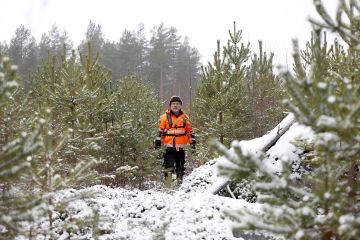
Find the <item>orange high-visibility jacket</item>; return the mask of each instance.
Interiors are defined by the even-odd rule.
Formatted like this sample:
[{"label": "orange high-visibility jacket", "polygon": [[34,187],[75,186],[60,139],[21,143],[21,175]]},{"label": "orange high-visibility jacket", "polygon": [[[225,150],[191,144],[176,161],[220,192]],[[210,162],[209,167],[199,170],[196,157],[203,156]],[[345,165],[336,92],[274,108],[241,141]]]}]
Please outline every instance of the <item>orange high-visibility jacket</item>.
[{"label": "orange high-visibility jacket", "polygon": [[189,143],[191,143],[193,139],[192,132],[192,128],[190,124],[190,120],[189,119],[184,112],[180,111],[179,115],[177,116],[168,109],[164,114],[160,116],[159,123],[159,136],[163,145],[167,147],[171,147],[176,148],[177,152],[181,148],[185,147]]}]

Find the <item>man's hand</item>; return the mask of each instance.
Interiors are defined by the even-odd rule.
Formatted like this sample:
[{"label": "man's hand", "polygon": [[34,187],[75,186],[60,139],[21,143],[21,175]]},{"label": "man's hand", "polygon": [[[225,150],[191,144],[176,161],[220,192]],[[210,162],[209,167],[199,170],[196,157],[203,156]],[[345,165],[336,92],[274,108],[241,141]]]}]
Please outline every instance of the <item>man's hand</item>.
[{"label": "man's hand", "polygon": [[195,151],[196,147],[196,140],[193,140],[191,144],[192,149],[194,149]]},{"label": "man's hand", "polygon": [[155,149],[156,149],[160,148],[161,144],[161,140],[157,138],[155,141]]},{"label": "man's hand", "polygon": [[193,150],[195,150],[196,146],[196,144],[195,135],[193,134],[191,134],[190,143]]}]

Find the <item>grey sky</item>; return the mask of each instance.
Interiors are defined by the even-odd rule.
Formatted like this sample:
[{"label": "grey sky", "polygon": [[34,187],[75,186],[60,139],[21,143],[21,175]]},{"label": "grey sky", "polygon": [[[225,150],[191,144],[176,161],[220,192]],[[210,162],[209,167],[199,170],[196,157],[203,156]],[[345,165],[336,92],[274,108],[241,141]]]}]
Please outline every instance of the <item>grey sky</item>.
[{"label": "grey sky", "polygon": [[[202,62],[211,61],[213,53],[216,48],[216,40],[220,39],[224,44],[228,35],[227,30],[232,28],[232,22],[236,21],[238,28],[243,30],[243,40],[250,42],[253,50],[257,51],[257,40],[263,40],[266,50],[275,52],[275,61],[284,65],[292,50],[291,42],[292,38],[298,38],[302,46],[309,39],[311,27],[307,20],[309,16],[317,17],[312,0],[224,0],[220,1],[210,0],[128,0],[124,1],[116,0],[0,0],[1,11],[0,18],[0,39],[9,42],[14,33],[16,28],[23,24],[32,31],[33,35],[39,40],[42,34],[48,32],[55,22],[61,29],[65,29],[76,45],[83,39],[87,27],[90,20],[97,24],[101,24],[106,38],[115,41],[119,40],[124,29],[137,30],[140,22],[144,22],[147,33],[154,26],[163,22],[167,26],[177,27],[179,35],[189,37],[191,45],[196,47],[203,57]],[[330,12],[334,13],[338,0],[325,0],[326,4],[329,8]]]}]

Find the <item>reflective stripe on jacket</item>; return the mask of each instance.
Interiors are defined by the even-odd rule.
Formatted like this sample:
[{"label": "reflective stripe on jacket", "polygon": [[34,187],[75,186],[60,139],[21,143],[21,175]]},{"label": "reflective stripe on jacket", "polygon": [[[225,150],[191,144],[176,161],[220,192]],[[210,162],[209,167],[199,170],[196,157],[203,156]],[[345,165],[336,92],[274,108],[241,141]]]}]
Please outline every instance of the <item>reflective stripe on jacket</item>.
[{"label": "reflective stripe on jacket", "polygon": [[171,147],[176,148],[177,152],[181,148],[185,147],[189,142],[191,137],[192,129],[189,119],[181,110],[178,116],[177,116],[168,109],[164,114],[160,116],[159,124],[159,128],[162,144],[167,147]]}]

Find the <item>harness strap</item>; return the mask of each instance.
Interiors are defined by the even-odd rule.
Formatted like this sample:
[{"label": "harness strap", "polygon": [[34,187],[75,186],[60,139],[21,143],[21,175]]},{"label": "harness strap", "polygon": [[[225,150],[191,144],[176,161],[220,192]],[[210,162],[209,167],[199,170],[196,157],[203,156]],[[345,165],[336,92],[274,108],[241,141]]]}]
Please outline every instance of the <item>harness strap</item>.
[{"label": "harness strap", "polygon": [[172,122],[171,113],[169,112],[167,112],[167,118],[170,129],[172,126]]},{"label": "harness strap", "polygon": [[175,136],[173,137],[186,136],[187,134],[188,133],[176,134],[171,134],[165,133],[165,136]]},{"label": "harness strap", "polygon": [[[167,118],[170,129],[172,126],[173,121],[172,123],[171,113],[169,112],[165,113],[167,114]],[[183,124],[184,126],[182,127],[186,127],[187,119],[186,114],[183,119]]]}]

